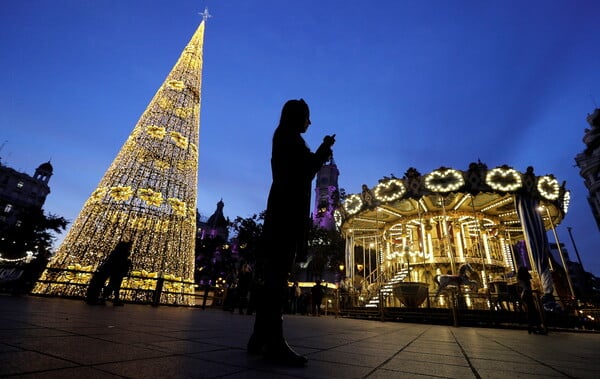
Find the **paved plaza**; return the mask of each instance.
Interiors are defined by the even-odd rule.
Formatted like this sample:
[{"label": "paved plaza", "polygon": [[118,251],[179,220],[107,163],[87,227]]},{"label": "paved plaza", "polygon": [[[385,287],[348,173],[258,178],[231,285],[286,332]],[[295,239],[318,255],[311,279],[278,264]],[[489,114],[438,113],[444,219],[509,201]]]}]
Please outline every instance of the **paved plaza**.
[{"label": "paved plaza", "polygon": [[84,301],[27,296],[18,297],[0,296],[0,377],[39,378],[342,378],[547,378],[600,378],[600,334],[552,331],[547,335],[528,335],[525,330],[458,327],[348,319],[331,316],[313,317],[286,314],[284,324],[288,341],[298,351],[310,360],[304,368],[291,368],[273,365],[245,352],[245,345],[252,328],[254,317],[220,310],[162,306],[156,307],[128,304],[123,307],[85,305]]}]

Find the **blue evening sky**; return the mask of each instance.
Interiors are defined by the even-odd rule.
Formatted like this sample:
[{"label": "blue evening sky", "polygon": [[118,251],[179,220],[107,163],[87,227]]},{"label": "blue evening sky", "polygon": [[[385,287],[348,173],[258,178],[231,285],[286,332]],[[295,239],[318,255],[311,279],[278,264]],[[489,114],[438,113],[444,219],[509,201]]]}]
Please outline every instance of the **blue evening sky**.
[{"label": "blue evening sky", "polygon": [[491,168],[506,164],[522,172],[532,165],[537,175],[553,174],[573,192],[570,210],[557,232],[575,261],[576,257],[566,226],[571,226],[585,269],[600,275],[600,234],[586,200],[587,193],[573,157],[585,147],[582,141],[587,114],[600,104],[600,34],[597,27],[600,2],[592,0],[465,1],[245,0],[164,1],[110,0],[2,0],[0,4],[0,143],[5,143],[0,154],[3,163],[30,174],[41,163],[50,159],[55,171],[44,210],[74,220],[200,23],[199,13],[207,6],[213,17],[208,20],[205,35],[201,117],[198,208],[202,215],[210,216],[222,197],[226,217],[248,217],[265,209],[270,180],[270,141],[284,101],[301,96],[310,104],[313,124],[304,137],[314,150],[325,134],[337,133],[334,156],[340,172],[339,184],[348,194],[360,192],[363,182],[372,188],[384,175],[402,177],[411,165],[424,174],[443,166],[466,170],[470,162],[480,160]]}]

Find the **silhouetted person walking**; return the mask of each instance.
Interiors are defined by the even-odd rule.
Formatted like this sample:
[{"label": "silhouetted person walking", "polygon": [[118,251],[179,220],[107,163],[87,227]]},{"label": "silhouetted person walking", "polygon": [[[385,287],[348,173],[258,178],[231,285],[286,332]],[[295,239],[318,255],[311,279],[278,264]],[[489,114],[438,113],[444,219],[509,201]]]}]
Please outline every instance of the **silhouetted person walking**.
[{"label": "silhouetted person walking", "polygon": [[249,308],[249,301],[248,297],[250,290],[252,282],[252,272],[251,268],[249,264],[245,263],[242,266],[238,275],[237,296],[237,305],[239,309],[239,313],[242,314],[244,313],[244,309]]},{"label": "silhouetted person walking", "polygon": [[532,277],[527,268],[523,266],[518,268],[517,274],[518,284],[521,289],[521,299],[524,303],[527,309],[528,329],[528,333],[541,334],[546,334],[546,331],[541,322],[538,310],[535,303],[531,282]]},{"label": "silhouetted person walking", "polygon": [[[124,304],[120,301],[120,287],[123,279],[127,274],[131,267],[131,260],[129,259],[132,243],[130,242],[120,241],[115,248],[98,268],[92,277],[86,295],[86,302],[89,304],[97,304],[105,301],[114,293],[113,305],[120,306]],[[103,287],[107,280],[109,280],[108,286]],[[99,297],[102,290],[102,298]]]},{"label": "silhouetted person walking", "polygon": [[290,286],[289,293],[290,303],[289,310],[291,314],[296,314],[297,311],[298,313],[298,305],[300,298],[302,294],[302,291],[299,285],[298,281],[295,281],[291,287]]},{"label": "silhouetted person walking", "polygon": [[283,336],[282,314],[287,297],[289,275],[296,259],[303,262],[306,258],[307,236],[310,218],[311,183],[317,172],[332,154],[331,148],[335,141],[335,135],[325,137],[322,143],[315,153],[311,152],[301,135],[306,131],[311,123],[308,105],[301,99],[287,101],[283,107],[279,124],[274,133],[272,147],[271,167],[273,179],[268,199],[263,228],[263,245],[258,254],[257,263],[258,278],[264,283],[258,295],[255,324],[253,333],[248,343],[248,353],[262,353],[266,359],[282,364],[294,366],[303,366],[308,360],[290,348]]},{"label": "silhouetted person walking", "polygon": [[320,281],[316,281],[315,285],[311,288],[312,300],[312,313],[315,317],[320,315],[320,309],[324,295],[324,287],[322,286]]}]

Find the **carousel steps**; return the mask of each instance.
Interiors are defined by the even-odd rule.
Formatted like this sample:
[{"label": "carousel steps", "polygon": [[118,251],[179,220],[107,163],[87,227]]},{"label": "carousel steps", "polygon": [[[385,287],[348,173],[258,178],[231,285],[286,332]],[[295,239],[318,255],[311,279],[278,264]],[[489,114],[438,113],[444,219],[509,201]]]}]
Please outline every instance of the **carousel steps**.
[{"label": "carousel steps", "polygon": [[365,306],[367,308],[374,308],[378,307],[380,300],[380,295],[384,297],[388,297],[393,293],[393,289],[396,284],[401,282],[409,275],[410,269],[404,268],[396,273],[389,281],[382,285],[381,289],[378,294],[373,296]]}]

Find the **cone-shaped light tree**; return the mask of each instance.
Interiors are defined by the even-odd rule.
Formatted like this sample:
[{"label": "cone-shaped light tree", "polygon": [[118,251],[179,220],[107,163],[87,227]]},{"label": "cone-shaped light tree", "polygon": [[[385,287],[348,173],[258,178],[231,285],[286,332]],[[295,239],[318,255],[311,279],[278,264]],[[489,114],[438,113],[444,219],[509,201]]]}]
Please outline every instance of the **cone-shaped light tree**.
[{"label": "cone-shaped light tree", "polygon": [[54,296],[83,297],[92,274],[119,241],[133,241],[131,256],[133,269],[122,285],[122,299],[145,303],[151,299],[159,278],[165,279],[160,303],[188,305],[192,304],[196,216],[199,128],[204,29],[207,12],[204,18],[169,74],[145,110],[118,154],[85,204],[47,268],[34,288],[33,293]]}]

